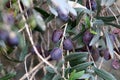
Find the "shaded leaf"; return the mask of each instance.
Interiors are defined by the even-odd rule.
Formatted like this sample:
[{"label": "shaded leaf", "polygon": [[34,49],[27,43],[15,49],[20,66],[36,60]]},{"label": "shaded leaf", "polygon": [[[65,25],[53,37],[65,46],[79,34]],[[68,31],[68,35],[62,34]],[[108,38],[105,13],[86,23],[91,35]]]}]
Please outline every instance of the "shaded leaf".
[{"label": "shaded leaf", "polygon": [[117,80],[113,75],[104,70],[99,70],[101,69],[94,68],[94,70],[97,75],[105,80]]},{"label": "shaded leaf", "polygon": [[84,58],[80,58],[68,61],[70,62],[70,66],[72,67],[85,62],[87,59],[87,57],[82,57]]},{"label": "shaded leaf", "polygon": [[[113,16],[109,16],[105,17],[98,16],[95,18],[103,20],[105,22],[111,22],[117,19]],[[115,16],[118,18],[120,15]]]},{"label": "shaded leaf", "polygon": [[87,69],[87,67],[93,64],[93,62],[87,62],[85,63],[79,64],[71,68],[70,67],[70,72],[73,72],[71,71],[76,70],[76,72]]},{"label": "shaded leaf", "polygon": [[28,45],[26,45],[22,50],[22,51],[19,58],[20,61],[23,61],[28,52]]},{"label": "shaded leaf", "polygon": [[50,73],[55,73],[54,69],[48,66],[46,66],[46,70]]},{"label": "shaded leaf", "polygon": [[48,17],[50,16],[46,11],[38,7],[34,7],[34,9],[43,15],[43,17],[47,18]]},{"label": "shaded leaf", "polygon": [[83,57],[86,57],[88,54],[88,52],[74,52],[76,53],[72,53],[67,56],[65,56],[65,61],[71,61],[69,60],[79,59]]},{"label": "shaded leaf", "polygon": [[120,25],[109,22],[105,22],[106,25],[110,25],[117,28],[120,28]]},{"label": "shaded leaf", "polygon": [[60,80],[62,78],[61,75],[58,74],[54,76],[52,80]]},{"label": "shaded leaf", "polygon": [[1,78],[0,79],[1,80],[11,80],[11,78],[12,78],[17,74],[15,72],[11,72],[7,74],[3,77]]},{"label": "shaded leaf", "polygon": [[52,80],[52,78],[53,78],[55,74],[54,73],[46,72],[48,73],[44,76],[42,80],[49,80],[47,79]]},{"label": "shaded leaf", "polygon": [[50,16],[45,19],[45,23],[47,23],[53,19],[54,19],[55,16],[52,14]]}]

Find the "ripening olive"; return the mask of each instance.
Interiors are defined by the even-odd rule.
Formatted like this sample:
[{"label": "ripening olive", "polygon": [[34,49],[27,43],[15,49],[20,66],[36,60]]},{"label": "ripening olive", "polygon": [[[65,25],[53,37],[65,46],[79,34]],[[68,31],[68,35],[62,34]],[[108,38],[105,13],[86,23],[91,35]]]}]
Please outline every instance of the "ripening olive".
[{"label": "ripening olive", "polygon": [[17,35],[13,32],[10,32],[9,36],[8,36],[6,41],[7,45],[13,47],[18,45],[19,43],[19,39]]},{"label": "ripening olive", "polygon": [[52,40],[55,44],[56,43],[59,41],[63,34],[63,31],[61,29],[57,29],[56,31],[55,29],[52,35]]},{"label": "ripening olive", "polygon": [[56,48],[53,49],[50,53],[52,59],[55,60],[60,60],[62,57],[62,50],[61,49],[56,47]]},{"label": "ripening olive", "polygon": [[110,53],[108,49],[104,49],[106,50],[103,50],[104,56],[105,61],[106,60],[110,60],[111,58]]},{"label": "ripening olive", "polygon": [[90,3],[92,4],[89,4],[89,0],[87,0],[86,5],[86,6],[89,10],[91,5],[91,9],[94,10],[92,11],[96,10],[97,6],[97,2],[96,4],[95,0],[90,0]]},{"label": "ripening olive", "polygon": [[83,41],[86,45],[90,45],[89,44],[93,37],[93,34],[88,30],[84,33],[83,37]]},{"label": "ripening olive", "polygon": [[69,38],[68,38],[64,40],[63,43],[63,48],[66,50],[72,50],[73,48],[73,44],[71,39]]}]

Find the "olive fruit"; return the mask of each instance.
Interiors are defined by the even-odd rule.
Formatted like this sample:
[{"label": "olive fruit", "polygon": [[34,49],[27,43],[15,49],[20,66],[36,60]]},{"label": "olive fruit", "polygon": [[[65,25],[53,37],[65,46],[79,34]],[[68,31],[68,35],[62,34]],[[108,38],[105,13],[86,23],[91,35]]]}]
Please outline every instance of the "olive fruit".
[{"label": "olive fruit", "polygon": [[106,60],[110,60],[111,58],[110,53],[108,49],[104,49],[106,50],[103,50],[104,56],[105,61]]},{"label": "olive fruit", "polygon": [[[67,20],[68,22],[69,17],[66,11],[67,10],[62,10],[59,8],[57,8],[58,16],[61,20],[66,22]],[[63,11],[64,11],[64,12],[63,13]]]},{"label": "olive fruit", "polygon": [[98,61],[99,57],[100,57],[99,52],[99,50],[94,48],[93,48],[89,51],[91,52],[91,56],[92,56],[94,61]]},{"label": "olive fruit", "polygon": [[1,29],[0,30],[0,40],[6,41],[9,34],[8,35],[8,31]]},{"label": "olive fruit", "polygon": [[9,36],[7,38],[6,42],[8,46],[14,47],[18,45],[19,43],[19,39],[17,35],[13,32],[10,32]]},{"label": "olive fruit", "polygon": [[84,32],[86,33],[83,34],[83,41],[86,45],[90,45],[89,44],[93,37],[93,34],[88,30]]},{"label": "olive fruit", "polygon": [[57,48],[52,49],[52,51],[50,53],[52,59],[55,60],[60,60],[62,57],[62,50],[61,49],[56,47]]},{"label": "olive fruit", "polygon": [[86,1],[86,6],[89,10],[90,8],[90,4],[91,6],[91,8],[93,11],[96,10],[97,6],[97,2],[96,4],[95,0],[90,0],[91,5],[90,3],[89,5],[89,0]]},{"label": "olive fruit", "polygon": [[63,31],[61,29],[57,29],[56,31],[55,29],[52,35],[52,40],[55,44],[56,43],[59,41],[63,34]]},{"label": "olive fruit", "polygon": [[73,48],[73,44],[71,39],[69,38],[68,38],[64,40],[63,43],[63,48],[66,50],[72,50]]},{"label": "olive fruit", "polygon": [[120,68],[120,64],[119,60],[115,59],[111,61],[113,62],[111,63],[113,68],[117,70],[118,69]]}]

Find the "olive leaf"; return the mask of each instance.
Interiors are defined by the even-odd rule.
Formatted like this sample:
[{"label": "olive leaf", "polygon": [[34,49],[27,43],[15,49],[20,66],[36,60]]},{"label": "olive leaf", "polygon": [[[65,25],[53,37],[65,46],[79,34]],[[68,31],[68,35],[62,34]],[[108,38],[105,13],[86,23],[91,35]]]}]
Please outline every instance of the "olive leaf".
[{"label": "olive leaf", "polygon": [[105,80],[117,80],[113,75],[104,70],[101,70],[97,68],[94,68],[94,70],[97,75]]}]

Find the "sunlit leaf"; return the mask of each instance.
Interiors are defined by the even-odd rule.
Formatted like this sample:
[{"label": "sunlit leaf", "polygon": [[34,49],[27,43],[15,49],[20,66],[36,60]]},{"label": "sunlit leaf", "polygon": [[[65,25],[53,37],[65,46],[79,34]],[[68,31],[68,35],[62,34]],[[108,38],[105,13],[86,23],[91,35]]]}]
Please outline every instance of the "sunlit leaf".
[{"label": "sunlit leaf", "polygon": [[7,74],[3,77],[1,78],[0,79],[1,80],[11,80],[11,78],[13,78],[16,74],[16,72],[11,72]]},{"label": "sunlit leaf", "polygon": [[33,9],[34,16],[39,27],[40,28],[44,31],[46,30],[46,26],[44,21],[40,14],[34,10]]},{"label": "sunlit leaf", "polygon": [[75,80],[79,78],[83,75],[85,71],[76,72],[76,70],[74,70],[70,75],[70,76],[69,80]]},{"label": "sunlit leaf", "polygon": [[31,0],[21,0],[24,5],[25,6],[29,8],[31,7]]},{"label": "sunlit leaf", "polygon": [[111,56],[111,58],[114,58],[114,50],[113,46],[112,41],[111,41],[107,31],[104,32],[105,34],[107,46]]},{"label": "sunlit leaf", "polygon": [[99,40],[100,36],[100,30],[98,28],[96,32],[97,32],[96,36],[95,34],[91,41],[89,45],[91,45],[89,46],[93,45]]}]

